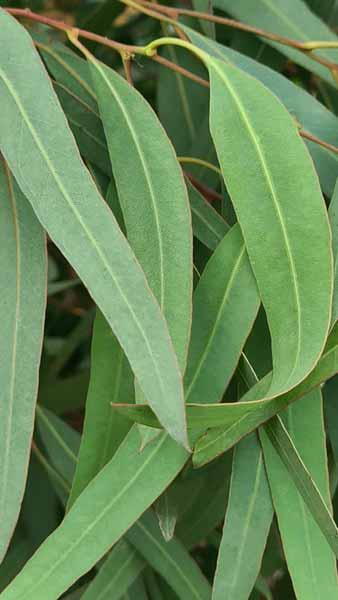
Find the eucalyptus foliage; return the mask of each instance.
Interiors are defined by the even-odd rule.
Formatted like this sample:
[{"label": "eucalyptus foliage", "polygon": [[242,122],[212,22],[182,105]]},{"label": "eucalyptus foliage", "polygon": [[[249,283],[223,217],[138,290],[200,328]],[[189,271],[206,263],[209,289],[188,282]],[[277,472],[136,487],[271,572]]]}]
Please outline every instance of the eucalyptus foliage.
[{"label": "eucalyptus foliage", "polygon": [[338,598],[338,529],[335,522],[338,463],[338,184],[338,47],[336,2],[307,0],[199,0],[156,3],[133,0],[29,2],[28,10],[19,3],[0,2],[0,501],[0,600],[119,600],[257,600],[261,599],[332,600]]}]

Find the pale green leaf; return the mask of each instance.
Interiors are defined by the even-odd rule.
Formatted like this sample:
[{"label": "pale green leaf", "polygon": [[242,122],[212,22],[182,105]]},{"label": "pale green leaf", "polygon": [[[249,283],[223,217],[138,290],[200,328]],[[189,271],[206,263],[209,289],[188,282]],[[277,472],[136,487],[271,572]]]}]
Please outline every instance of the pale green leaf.
[{"label": "pale green leaf", "polygon": [[[292,578],[297,600],[316,600],[320,598],[335,599],[338,593],[338,585],[335,556],[301,496],[290,477],[287,466],[283,463],[267,437],[260,431],[267,473],[289,571]],[[283,415],[283,421],[293,441],[301,454],[301,458],[322,495],[324,500],[332,513],[328,481],[326,449],[321,393],[317,389],[289,407]],[[273,434],[274,428],[267,423],[268,438]],[[336,553],[338,550],[338,543],[336,543]]]},{"label": "pale green leaf", "polygon": [[130,427],[123,416],[117,417],[111,409],[111,403],[120,402],[132,402],[134,397],[133,378],[130,368],[123,351],[102,314],[98,311],[94,325],[92,348],[91,375],[86,404],[86,413],[77,466],[68,505],[68,510],[86,486],[112,457],[127,433]]},{"label": "pale green leaf", "polygon": [[[296,125],[281,103],[258,81],[220,60],[209,57],[206,60],[210,74],[211,94],[210,125],[213,138],[226,185],[237,214],[250,260],[267,316],[271,335],[274,370],[269,395],[276,395],[291,389],[306,377],[318,360],[325,344],[330,319],[332,287],[332,258],[329,229],[326,209],[312,161],[299,135]],[[302,185],[295,185],[300,180]]]},{"label": "pale green leaf", "polygon": [[211,250],[215,250],[229,229],[228,225],[215,209],[208,203],[194,186],[187,180],[187,185],[189,196],[192,218],[193,232],[195,237],[201,241],[205,246]]},{"label": "pale green leaf", "polygon": [[44,233],[29,204],[18,187],[5,162],[0,155],[0,192],[1,208],[0,231],[1,246],[0,261],[0,285],[1,289],[0,304],[1,313],[0,362],[0,405],[1,409],[0,430],[0,563],[5,554],[18,517],[26,482],[34,422],[34,417],[38,386],[38,377],[43,336],[46,300],[47,270],[46,242]]},{"label": "pale green leaf", "polygon": [[[173,437],[186,445],[186,431],[184,422],[182,385],[177,360],[172,348],[167,328],[158,306],[148,288],[142,271],[111,213],[98,193],[94,183],[80,160],[77,148],[39,58],[27,33],[12,17],[3,11],[0,15],[1,28],[0,49],[0,86],[2,109],[0,118],[1,148],[19,184],[31,203],[35,212],[53,240],[78,273],[114,331],[128,358],[147,400],[156,410]],[[46,111],[48,106],[48,118],[41,119],[41,110]],[[176,410],[177,406],[181,406],[181,415]],[[21,60],[23,55],[25,59],[24,69]],[[16,44],[10,43],[14,35]],[[36,98],[36,88],[40,92]]]},{"label": "pale green leaf", "polygon": [[334,290],[332,312],[332,325],[336,322],[338,318],[338,184],[336,184],[329,208],[329,215],[331,227],[332,235],[332,243],[334,259]]},{"label": "pale green leaf", "polygon": [[222,600],[226,598],[233,598],[237,600],[247,600],[255,583],[260,566],[265,545],[273,515],[273,508],[260,445],[255,432],[239,443],[234,450],[234,454],[228,504],[223,528],[222,539],[219,550],[216,571],[213,586],[213,600]]}]

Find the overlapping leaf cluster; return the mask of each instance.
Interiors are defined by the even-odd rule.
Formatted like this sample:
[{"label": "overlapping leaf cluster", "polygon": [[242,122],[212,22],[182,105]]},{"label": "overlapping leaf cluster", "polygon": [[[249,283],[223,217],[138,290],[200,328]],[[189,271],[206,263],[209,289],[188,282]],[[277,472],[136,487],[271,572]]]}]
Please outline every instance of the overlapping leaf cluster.
[{"label": "overlapping leaf cluster", "polygon": [[[293,597],[299,600],[337,599],[338,532],[333,509],[337,484],[338,255],[338,101],[334,63],[338,53],[334,2],[263,0],[256,1],[193,0],[197,19],[173,21],[179,15],[156,3],[127,1],[87,3],[70,17],[83,31],[63,24],[64,37],[35,25],[45,16],[0,8],[0,277],[1,285],[0,384],[0,600],[114,599],[248,600]],[[259,36],[207,20],[213,10],[277,35]],[[321,41],[315,57],[285,41],[285,36],[302,42]],[[94,34],[119,36],[111,45],[121,54],[112,57],[108,39]]]}]

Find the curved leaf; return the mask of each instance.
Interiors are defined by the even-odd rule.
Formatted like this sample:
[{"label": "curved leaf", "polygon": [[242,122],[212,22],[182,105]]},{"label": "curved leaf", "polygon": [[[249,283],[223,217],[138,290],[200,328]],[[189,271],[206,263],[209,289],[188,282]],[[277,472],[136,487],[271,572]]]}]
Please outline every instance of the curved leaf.
[{"label": "curved leaf", "polygon": [[[81,162],[77,148],[68,128],[66,121],[30,38],[23,28],[3,10],[0,14],[1,29],[0,46],[0,87],[2,102],[0,121],[0,145],[21,188],[27,195],[35,212],[53,240],[76,270],[111,326],[126,354],[148,402],[153,406],[173,437],[186,445],[186,430],[184,421],[182,384],[176,357],[173,351],[166,324],[146,283],[144,275],[112,214],[99,195],[91,178]],[[46,111],[48,106],[48,119],[41,120],[41,110]],[[25,56],[25,69],[21,63],[21,56]],[[35,89],[40,89],[37,102]],[[10,43],[14,35],[17,44]]]},{"label": "curved leaf", "polygon": [[210,125],[225,182],[235,208],[266,313],[271,334],[274,369],[269,395],[276,395],[291,389],[306,377],[318,360],[325,344],[330,319],[332,288],[332,258],[329,227],[325,205],[311,160],[292,119],[283,106],[261,83],[225,62],[209,57],[205,59],[210,73],[211,96]]},{"label": "curved leaf", "polygon": [[1,313],[0,362],[0,457],[0,563],[5,554],[18,517],[25,488],[34,422],[35,406],[38,388],[38,377],[43,336],[46,299],[47,272],[46,242],[44,233],[29,204],[18,187],[5,162],[0,155],[0,197],[1,203],[0,236],[2,241],[0,257],[0,285],[1,289],[0,306]]},{"label": "curved leaf", "polygon": [[329,208],[329,215],[331,227],[332,235],[332,244],[334,256],[334,290],[332,312],[332,326],[338,319],[338,184],[336,184]]}]

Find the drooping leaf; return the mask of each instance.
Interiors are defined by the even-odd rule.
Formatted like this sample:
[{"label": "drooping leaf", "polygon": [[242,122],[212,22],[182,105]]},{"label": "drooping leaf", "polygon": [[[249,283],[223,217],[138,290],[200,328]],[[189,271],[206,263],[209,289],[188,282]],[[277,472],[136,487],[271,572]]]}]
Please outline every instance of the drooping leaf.
[{"label": "drooping leaf", "polygon": [[[234,50],[207,38],[185,26],[184,31],[195,45],[215,57],[231,63],[259,80],[277,96],[304,130],[332,145],[338,146],[338,118],[324,106],[312,95],[279,73],[264,65]],[[331,197],[338,175],[338,155],[315,143],[306,141],[307,146],[313,159],[323,190],[327,195]]]},{"label": "drooping leaf", "polygon": [[[334,555],[338,556],[338,531],[332,517],[325,452],[320,392],[316,391],[306,396],[292,407],[292,413],[288,410],[288,422],[291,432],[299,438],[303,456],[299,455],[283,422],[278,416],[272,419],[265,427],[261,436],[270,484],[279,522],[284,548],[295,588],[300,598],[314,597],[318,597],[319,590],[323,590],[324,595],[335,597],[337,593],[337,576]],[[299,420],[301,427],[295,429],[293,424]],[[303,567],[301,571],[297,566],[300,560]],[[306,405],[306,420],[304,420],[304,405]]]},{"label": "drooping leaf", "polygon": [[6,551],[18,517],[25,487],[34,422],[34,417],[38,386],[38,377],[43,335],[46,299],[47,273],[47,264],[45,235],[28,202],[18,187],[4,160],[0,157],[0,192],[1,208],[0,231],[1,244],[0,263],[0,277],[1,297],[0,302],[2,329],[0,340],[0,405],[1,409],[0,432],[0,563]]},{"label": "drooping leaf", "polygon": [[[212,0],[193,0],[193,6],[195,11],[203,12],[212,14]],[[214,23],[208,21],[201,18],[200,23],[201,28],[205,35],[211,38],[215,39],[215,27]]]},{"label": "drooping leaf", "polygon": [[[214,6],[223,10],[239,20],[264,30],[302,42],[321,40],[337,42],[337,37],[317,16],[312,13],[303,0],[276,0],[272,3],[268,0],[258,0],[254,5],[244,0],[233,2],[229,0],[214,0]],[[265,38],[264,41],[276,48],[293,61],[301,65],[332,84],[334,80],[330,72],[327,68],[311,59],[307,54],[291,47]],[[334,62],[338,60],[338,49],[322,49],[318,51],[318,55]]]},{"label": "drooping leaf", "polygon": [[[170,143],[155,113],[139,93],[108,67],[88,56],[107,139],[114,177],[129,241],[146,274],[148,282],[166,319],[182,373],[184,373],[191,325],[192,267],[192,237],[191,218],[187,194],[182,172]],[[176,412],[184,420],[183,401],[181,407],[176,402]],[[136,402],[141,401],[145,398],[136,387]],[[121,153],[122,145],[127,145],[129,152]],[[177,289],[181,291],[177,301]]]},{"label": "drooping leaf", "polygon": [[[332,261],[329,230],[326,209],[311,160],[292,119],[284,108],[264,86],[238,69],[216,59],[207,58],[211,87],[211,105],[210,116],[211,130],[226,184],[237,214],[250,260],[266,312],[271,335],[274,369],[269,395],[275,395],[285,392],[303,380],[317,362],[325,344],[330,316],[332,285]],[[246,156],[249,167],[243,170],[241,164],[241,156]],[[300,188],[294,184],[300,177],[303,183]],[[279,151],[282,139],[286,153]]]},{"label": "drooping leaf", "polygon": [[[166,318],[182,372],[184,371],[190,333],[192,278],[192,249],[191,220],[186,188],[181,170],[172,148],[155,114],[142,96],[123,79],[105,65],[89,57],[89,61],[105,129],[115,182],[126,228],[128,239],[145,272],[150,286],[155,295]],[[122,145],[128,147],[128,152],[121,154]],[[177,301],[177,286],[180,290],[180,302]]]},{"label": "drooping leaf", "polygon": [[247,600],[256,580],[273,515],[273,508],[260,445],[255,432],[239,443],[234,450],[234,454],[229,497],[213,586],[213,600],[222,600],[229,597],[238,600]]},{"label": "drooping leaf", "polygon": [[134,396],[132,374],[124,353],[102,314],[98,312],[95,320],[92,347],[91,375],[86,404],[86,413],[77,466],[68,505],[68,510],[73,503],[87,485],[112,457],[131,426],[122,415],[116,419],[111,408],[111,403],[132,401]]},{"label": "drooping leaf", "polygon": [[167,542],[164,539],[160,530],[156,517],[152,511],[147,511],[126,534],[127,539],[131,542],[150,565],[164,577],[177,594],[181,600],[209,600],[211,597],[211,588],[208,582],[182,544],[175,538]]},{"label": "drooping leaf", "polygon": [[120,540],[110,553],[92,582],[91,582],[82,596],[82,600],[107,600],[111,599],[113,594],[114,600],[119,600],[130,587],[145,567],[145,562],[137,551],[126,541]]},{"label": "drooping leaf", "polygon": [[240,354],[258,311],[260,300],[239,227],[235,225],[218,246],[205,268],[194,294],[192,334],[185,380],[186,400],[190,402],[199,401],[210,403],[220,401],[239,359]]},{"label": "drooping leaf", "polygon": [[[147,400],[153,405],[173,437],[186,444],[184,416],[175,411],[178,405],[183,413],[183,396],[180,374],[164,320],[156,303],[147,286],[144,275],[110,211],[98,193],[92,180],[82,163],[65,119],[37,54],[27,33],[12,17],[3,11],[0,15],[1,35],[0,87],[3,107],[0,120],[1,148],[19,184],[31,203],[35,212],[51,237],[78,273],[114,331],[128,358]],[[48,106],[48,120],[41,120],[40,110]],[[20,59],[24,55],[26,68],[22,71]],[[14,35],[16,39],[16,45],[9,43]],[[38,102],[34,91],[39,88]]]},{"label": "drooping leaf", "polygon": [[336,184],[329,208],[329,215],[331,227],[332,235],[332,244],[334,260],[334,289],[332,311],[332,325],[336,322],[338,318],[338,184]]}]

